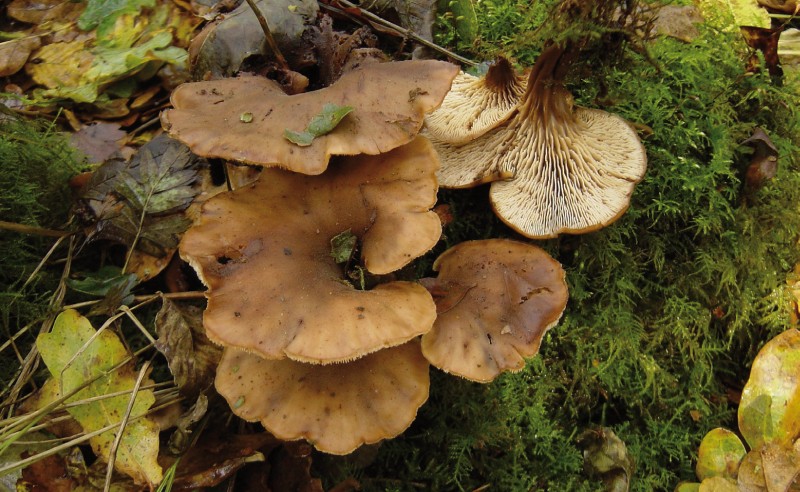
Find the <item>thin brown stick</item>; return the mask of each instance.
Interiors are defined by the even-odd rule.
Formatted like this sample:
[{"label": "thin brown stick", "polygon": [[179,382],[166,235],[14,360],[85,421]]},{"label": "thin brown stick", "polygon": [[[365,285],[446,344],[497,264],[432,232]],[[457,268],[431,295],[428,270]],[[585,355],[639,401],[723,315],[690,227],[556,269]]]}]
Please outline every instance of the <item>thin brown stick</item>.
[{"label": "thin brown stick", "polygon": [[289,70],[288,63],[280,51],[274,38],[271,33],[269,26],[263,14],[257,6],[254,0],[246,0],[251,9],[254,13],[265,35],[265,40],[281,68],[285,70]]},{"label": "thin brown stick", "polygon": [[76,233],[71,231],[63,231],[37,227],[6,221],[0,221],[0,229],[8,230],[25,234],[59,238]]},{"label": "thin brown stick", "polygon": [[[424,45],[464,64],[472,66],[478,65],[478,63],[455,53],[445,48],[423,38],[414,32],[384,19],[346,0],[337,0],[337,2],[351,9],[358,9],[364,17],[376,23],[395,31],[399,34],[416,42]],[[333,10],[339,10],[321,2],[320,6]]]}]

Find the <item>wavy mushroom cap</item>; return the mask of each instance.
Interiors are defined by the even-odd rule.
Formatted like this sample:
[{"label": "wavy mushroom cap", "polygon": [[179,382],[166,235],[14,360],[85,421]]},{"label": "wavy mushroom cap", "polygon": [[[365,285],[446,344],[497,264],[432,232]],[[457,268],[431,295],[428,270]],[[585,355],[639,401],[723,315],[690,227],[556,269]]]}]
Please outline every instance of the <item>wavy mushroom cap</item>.
[{"label": "wavy mushroom cap", "polygon": [[427,140],[420,137],[384,155],[343,158],[322,175],[310,176],[267,168],[253,185],[214,197],[203,206],[200,222],[186,233],[180,246],[180,255],[192,265],[209,289],[204,324],[210,339],[223,345],[237,347],[266,358],[279,359],[286,356],[304,362],[329,363],[351,360],[386,347],[398,345],[429,330],[435,318],[435,305],[429,293],[420,284],[398,281],[381,284],[371,290],[358,290],[344,280],[344,274],[331,255],[331,238],[349,230],[360,239],[363,259],[367,270],[380,275],[399,269],[434,246],[442,232],[438,216],[430,210],[436,199],[436,156]]},{"label": "wavy mushroom cap", "polygon": [[341,455],[348,454],[360,446],[396,436],[405,430],[414,419],[420,406],[427,400],[429,392],[429,364],[422,355],[417,340],[403,345],[379,351],[349,363],[326,365],[313,365],[287,360],[268,360],[236,349],[226,348],[218,368],[215,385],[218,391],[229,403],[234,413],[247,421],[260,421],[264,427],[277,437],[284,440],[306,439],[320,451]]},{"label": "wavy mushroom cap", "polygon": [[422,337],[422,349],[425,356],[433,365],[443,370],[477,382],[490,382],[504,371],[518,371],[524,367],[525,359],[538,353],[541,341],[547,331],[558,322],[566,306],[568,294],[564,271],[559,263],[538,247],[520,242],[501,239],[462,242],[444,253],[434,262],[434,269],[440,273],[430,289],[439,297],[437,301],[438,315],[432,330]]},{"label": "wavy mushroom cap", "polygon": [[552,76],[562,51],[551,48],[543,53],[531,73],[527,92],[512,119],[506,124],[465,145],[455,146],[432,138],[442,162],[438,176],[441,187],[464,188],[491,181],[491,202],[498,216],[513,229],[530,238],[550,238],[562,233],[587,233],[601,228],[617,220],[627,209],[635,186],[644,176],[647,160],[645,150],[636,133],[624,119],[603,111],[573,106],[572,95]]},{"label": "wavy mushroom cap", "polygon": [[[174,109],[161,113],[162,124],[172,137],[188,145],[196,155],[214,157],[268,167],[279,167],[305,174],[316,175],[325,171],[331,155],[380,154],[407,143],[415,137],[422,126],[424,115],[440,105],[458,71],[456,65],[434,60],[368,64],[344,75],[333,85],[316,91],[294,95],[286,95],[277,83],[264,78],[251,76],[183,84],[172,93],[171,100]],[[329,133],[315,138],[309,146],[301,147],[284,138],[284,130],[301,131],[328,104],[353,107],[352,111]]]},{"label": "wavy mushroom cap", "polygon": [[440,107],[425,117],[425,134],[440,141],[455,145],[460,145],[479,137],[506,121],[512,116],[526,89],[527,79],[516,74],[510,62],[504,58],[499,58],[489,69],[483,77],[478,77],[462,72],[454,79],[451,90],[445,97]]}]

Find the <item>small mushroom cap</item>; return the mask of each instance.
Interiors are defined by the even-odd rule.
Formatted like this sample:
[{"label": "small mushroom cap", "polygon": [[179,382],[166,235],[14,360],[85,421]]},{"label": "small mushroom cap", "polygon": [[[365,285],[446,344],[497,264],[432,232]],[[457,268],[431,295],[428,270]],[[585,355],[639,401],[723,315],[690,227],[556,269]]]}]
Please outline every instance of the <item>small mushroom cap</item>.
[{"label": "small mushroom cap", "polygon": [[438,216],[430,210],[436,199],[435,170],[439,164],[429,142],[420,136],[408,144],[383,155],[342,158],[323,175],[310,176],[267,168],[253,185],[214,197],[204,205],[200,222],[185,234],[180,247],[181,256],[191,264],[209,289],[204,321],[209,338],[218,343],[236,347],[271,359],[290,358],[306,362],[329,363],[351,360],[386,347],[401,344],[431,329],[436,313],[435,304],[426,289],[417,283],[397,281],[381,284],[371,290],[357,290],[343,280],[343,269],[332,259],[330,239],[348,229],[361,240],[361,250],[367,270],[381,275],[399,269],[434,246],[442,232]]},{"label": "small mushroom cap", "polygon": [[510,62],[504,58],[500,58],[489,69],[484,77],[478,77],[462,72],[454,79],[451,90],[445,97],[441,106],[425,117],[425,134],[443,142],[455,145],[460,145],[475,139],[503,123],[511,117],[526,89],[527,81],[525,77],[516,74]]},{"label": "small mushroom cap", "polygon": [[[269,167],[279,167],[305,174],[316,175],[325,171],[330,155],[380,154],[409,142],[416,136],[422,125],[424,114],[439,106],[459,69],[450,63],[432,60],[368,64],[344,75],[334,85],[315,91],[291,96],[284,94],[279,85],[271,80],[253,76],[183,84],[172,93],[171,99],[174,109],[161,113],[162,124],[173,137],[185,143],[197,155],[220,158]],[[314,116],[319,115],[326,103],[355,108],[329,133],[315,138],[310,146],[302,147],[288,141],[284,136],[284,130],[303,131]]]},{"label": "small mushroom cap", "polygon": [[540,343],[547,330],[556,324],[564,311],[568,297],[565,273],[560,264],[540,248],[529,244],[503,239],[462,242],[444,253],[435,261],[434,268],[439,274],[431,290],[442,296],[436,301],[439,312],[433,329],[422,337],[422,349],[425,356],[433,365],[443,370],[477,382],[489,382],[505,371],[518,371],[524,367],[525,359],[538,353]]},{"label": "small mushroom cap", "polygon": [[413,421],[420,406],[427,400],[429,392],[429,364],[422,355],[417,340],[402,345],[379,351],[349,363],[319,366],[287,360],[268,360],[236,349],[226,348],[217,371],[215,386],[237,415],[248,421],[260,421],[264,427],[277,437],[284,440],[306,439],[319,450],[328,453],[342,455],[350,453],[360,446],[396,436],[405,430]]}]

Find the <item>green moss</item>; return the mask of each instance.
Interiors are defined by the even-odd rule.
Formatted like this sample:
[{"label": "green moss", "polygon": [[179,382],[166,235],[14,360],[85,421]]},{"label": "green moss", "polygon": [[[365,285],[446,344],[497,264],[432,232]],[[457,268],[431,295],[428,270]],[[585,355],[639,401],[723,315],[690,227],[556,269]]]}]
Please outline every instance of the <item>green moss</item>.
[{"label": "green moss", "polygon": [[[570,84],[581,104],[595,107],[601,99],[606,109],[653,130],[644,140],[649,159],[648,174],[636,189],[629,211],[615,224],[595,233],[539,242],[565,265],[571,298],[561,323],[546,336],[541,353],[521,373],[505,375],[489,386],[468,383],[434,371],[430,400],[420,411],[417,421],[402,437],[383,444],[374,463],[362,469],[347,468],[370,490],[385,490],[388,482],[397,490],[471,490],[490,483],[492,490],[597,490],[601,484],[585,475],[576,439],[582,430],[600,425],[611,427],[626,444],[636,464],[632,490],[672,490],[680,480],[693,479],[693,458],[703,434],[715,426],[733,427],[736,407],[728,402],[726,389],[741,389],[758,346],[789,326],[789,303],[784,281],[799,257],[800,149],[797,89],[776,87],[764,73],[745,74],[745,49],[739,37],[703,29],[700,37],[688,44],[663,37],[648,45],[649,57],[639,50],[625,50],[626,63],[610,66],[597,60],[581,60],[596,70],[590,76],[578,68]],[[484,188],[443,192],[439,199],[451,205],[457,221],[445,230],[446,244],[490,236],[514,236],[490,215]],[[745,196],[743,178],[752,150],[740,144],[758,127],[764,128],[780,151],[778,176]],[[518,16],[536,16],[536,12],[515,13],[514,1],[480,2],[481,9],[493,9],[501,25],[483,37],[521,61],[532,57],[529,46],[513,42],[521,36]],[[492,22],[483,11],[480,22]]]},{"label": "green moss", "polygon": [[[75,154],[67,139],[55,131],[52,123],[28,121],[0,112],[0,217],[5,221],[43,228],[61,228],[66,224],[71,201],[68,180],[79,169]],[[22,327],[41,316],[47,309],[47,298],[57,282],[60,271],[46,268],[23,289],[22,285],[54,243],[54,238],[0,230],[0,334],[4,340],[16,333]],[[0,355],[0,381],[7,383],[18,369],[19,362],[9,348]],[[22,357],[36,334],[33,329],[30,334],[17,339]]]}]

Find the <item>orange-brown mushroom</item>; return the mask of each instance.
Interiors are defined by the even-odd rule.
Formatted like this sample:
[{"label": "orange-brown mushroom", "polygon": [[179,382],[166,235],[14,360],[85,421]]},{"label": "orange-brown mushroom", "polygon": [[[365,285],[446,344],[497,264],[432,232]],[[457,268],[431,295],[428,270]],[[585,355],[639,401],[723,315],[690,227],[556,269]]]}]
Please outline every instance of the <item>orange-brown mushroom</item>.
[{"label": "orange-brown mushroom", "polygon": [[582,233],[594,231],[615,221],[626,211],[635,185],[643,178],[647,161],[645,150],[635,131],[620,117],[603,111],[574,106],[572,96],[563,85],[562,79],[566,64],[562,60],[565,49],[552,45],[543,52],[530,73],[526,91],[512,118],[479,138],[459,146],[431,137],[442,161],[439,177],[440,186],[454,188],[469,187],[492,181],[490,192],[491,203],[498,216],[513,229],[530,238],[550,238],[562,233]]},{"label": "orange-brown mushroom", "polygon": [[[162,112],[162,123],[171,136],[185,143],[197,155],[220,158],[269,167],[279,167],[313,176],[325,171],[330,155],[379,154],[409,142],[416,136],[422,126],[424,114],[439,106],[458,71],[457,66],[441,61],[425,60],[368,64],[344,75],[333,85],[316,91],[291,96],[284,94],[278,84],[268,79],[253,76],[183,84],[172,93],[171,100],[175,109]],[[314,139],[310,146],[301,147],[284,138],[284,130],[300,131],[329,104],[353,107],[352,111],[330,132]]]},{"label": "orange-brown mushroom", "polygon": [[295,360],[324,364],[351,360],[383,348],[401,344],[431,329],[436,313],[434,303],[426,289],[417,283],[401,281],[383,283],[370,290],[358,290],[343,280],[342,269],[331,256],[331,239],[348,229],[360,239],[362,256],[366,269],[379,275],[395,271],[430,249],[438,240],[442,229],[437,215],[430,210],[436,199],[436,155],[427,139],[419,137],[410,143],[378,156],[343,157],[320,176],[309,176],[276,169],[265,169],[256,183],[212,198],[204,205],[200,223],[186,233],[180,246],[180,255],[193,266],[209,289],[204,321],[209,339],[275,360],[287,356]]},{"label": "orange-brown mushroom", "polygon": [[505,371],[518,371],[524,367],[525,358],[535,355],[547,330],[556,324],[564,311],[568,297],[564,271],[559,263],[540,248],[529,244],[503,239],[462,242],[444,253],[434,262],[434,269],[440,273],[429,287],[437,299],[438,315],[433,329],[422,337],[422,348],[425,356],[435,367],[477,382],[489,382]]},{"label": "orange-brown mushroom", "polygon": [[306,439],[321,451],[341,455],[350,453],[360,446],[396,436],[405,430],[415,418],[418,408],[427,400],[429,391],[429,364],[422,355],[417,341],[413,340],[405,344],[382,350],[348,363],[325,365],[315,365],[287,360],[269,360],[232,348],[226,348],[217,371],[216,389],[229,403],[234,413],[247,421],[259,421],[276,437],[286,440]]}]

